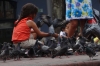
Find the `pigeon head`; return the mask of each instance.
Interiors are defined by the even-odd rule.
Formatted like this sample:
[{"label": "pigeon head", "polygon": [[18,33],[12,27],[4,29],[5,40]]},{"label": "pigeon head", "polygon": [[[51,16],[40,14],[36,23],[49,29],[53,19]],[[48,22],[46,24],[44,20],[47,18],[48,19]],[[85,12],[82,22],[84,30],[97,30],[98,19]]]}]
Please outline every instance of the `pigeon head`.
[{"label": "pigeon head", "polygon": [[41,18],[39,18],[36,23],[38,27],[42,27],[42,26],[44,23]]},{"label": "pigeon head", "polygon": [[3,45],[2,49],[4,50],[4,49],[8,48],[8,46],[7,42],[4,42]]},{"label": "pigeon head", "polygon": [[64,26],[70,22],[62,19],[57,19],[56,17],[53,21],[53,25],[55,28],[59,27]]},{"label": "pigeon head", "polygon": [[48,25],[48,26],[52,26],[51,25],[52,20],[50,16],[46,15],[41,15],[41,17],[40,17],[44,23]]}]

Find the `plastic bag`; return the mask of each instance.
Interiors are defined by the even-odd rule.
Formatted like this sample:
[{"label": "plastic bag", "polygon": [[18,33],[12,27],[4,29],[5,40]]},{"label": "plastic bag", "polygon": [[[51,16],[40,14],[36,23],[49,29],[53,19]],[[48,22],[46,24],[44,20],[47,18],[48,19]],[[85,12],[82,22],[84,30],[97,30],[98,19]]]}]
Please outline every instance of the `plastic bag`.
[{"label": "plastic bag", "polygon": [[83,30],[83,35],[84,37],[88,37],[91,33],[91,29],[92,31],[91,26],[93,25],[86,22]]},{"label": "plastic bag", "polygon": [[100,17],[99,19],[100,14],[98,10],[94,9],[93,10],[93,14],[94,18],[90,20],[87,20],[87,24],[86,22],[84,29],[83,30],[83,35],[84,37],[88,37],[89,35],[93,34],[97,37],[100,38],[100,23],[99,25],[100,21]]},{"label": "plastic bag", "polygon": [[93,24],[93,28],[92,28],[91,32],[100,39],[100,26],[97,24]]},{"label": "plastic bag", "polygon": [[98,23],[91,23],[93,24],[86,23],[84,28],[83,31],[83,36],[86,37],[87,37],[91,34],[93,34],[99,38],[100,38],[100,27]]}]

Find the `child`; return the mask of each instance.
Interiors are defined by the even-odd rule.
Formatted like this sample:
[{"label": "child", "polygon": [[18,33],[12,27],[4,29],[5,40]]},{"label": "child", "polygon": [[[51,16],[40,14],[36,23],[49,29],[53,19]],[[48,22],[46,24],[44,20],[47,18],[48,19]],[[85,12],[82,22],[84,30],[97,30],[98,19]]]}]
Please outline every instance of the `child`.
[{"label": "child", "polygon": [[[36,41],[35,39],[28,39],[30,38],[31,30],[31,28],[32,30],[33,28],[32,33],[34,33],[39,36],[42,37],[46,37],[51,35],[49,33],[41,32],[38,28],[35,22],[34,21],[35,18],[38,11],[38,9],[35,5],[31,3],[26,3],[28,4],[25,4],[22,8],[19,19],[15,22],[15,26],[14,27],[12,36],[12,40],[15,45],[20,42],[21,42],[21,45],[20,46],[24,48],[28,48],[32,46],[34,46],[34,45]],[[59,35],[55,33],[53,36],[56,37]],[[43,45],[43,43],[39,41],[39,43],[42,43]]]},{"label": "child", "polygon": [[58,43],[61,43],[63,40],[63,38],[67,38],[67,34],[66,36],[67,33],[65,31],[65,26],[62,26],[60,30],[61,30],[59,36],[60,36],[58,40]]},{"label": "child", "polygon": [[61,26],[60,37],[67,37],[66,34],[65,30],[65,26],[63,26],[62,28]]}]

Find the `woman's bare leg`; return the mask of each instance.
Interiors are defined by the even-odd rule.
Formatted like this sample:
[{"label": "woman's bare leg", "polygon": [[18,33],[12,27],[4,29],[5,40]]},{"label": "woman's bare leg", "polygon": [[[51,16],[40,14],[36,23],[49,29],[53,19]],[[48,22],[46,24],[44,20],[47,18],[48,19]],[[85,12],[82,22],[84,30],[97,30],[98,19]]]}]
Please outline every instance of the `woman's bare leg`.
[{"label": "woman's bare leg", "polygon": [[67,35],[68,38],[68,31],[69,25],[67,24],[65,28],[65,32]]},{"label": "woman's bare leg", "polygon": [[80,19],[80,32],[82,36],[82,33],[84,26],[86,22],[86,19],[82,19],[81,21]]},{"label": "woman's bare leg", "polygon": [[69,26],[68,29],[68,36],[69,38],[73,36],[78,25],[78,20],[71,20],[69,24],[67,25]]}]

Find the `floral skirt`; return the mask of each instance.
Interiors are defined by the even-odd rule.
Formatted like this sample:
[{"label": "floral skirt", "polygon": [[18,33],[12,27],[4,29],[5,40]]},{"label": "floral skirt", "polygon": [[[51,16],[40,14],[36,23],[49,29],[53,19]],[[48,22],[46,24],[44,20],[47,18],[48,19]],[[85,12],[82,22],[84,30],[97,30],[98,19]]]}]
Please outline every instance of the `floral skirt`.
[{"label": "floral skirt", "polygon": [[91,0],[66,0],[66,20],[77,19],[89,19],[93,18],[93,13]]}]

